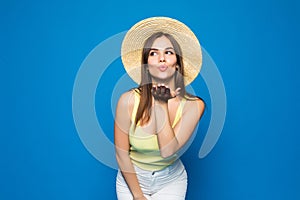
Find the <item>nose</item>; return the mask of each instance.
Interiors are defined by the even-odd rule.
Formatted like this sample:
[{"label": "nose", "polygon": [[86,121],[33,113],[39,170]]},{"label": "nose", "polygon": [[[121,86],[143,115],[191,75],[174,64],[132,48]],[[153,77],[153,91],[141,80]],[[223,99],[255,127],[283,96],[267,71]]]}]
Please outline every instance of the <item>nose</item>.
[{"label": "nose", "polygon": [[165,58],[164,53],[160,53],[160,62],[165,62]]}]

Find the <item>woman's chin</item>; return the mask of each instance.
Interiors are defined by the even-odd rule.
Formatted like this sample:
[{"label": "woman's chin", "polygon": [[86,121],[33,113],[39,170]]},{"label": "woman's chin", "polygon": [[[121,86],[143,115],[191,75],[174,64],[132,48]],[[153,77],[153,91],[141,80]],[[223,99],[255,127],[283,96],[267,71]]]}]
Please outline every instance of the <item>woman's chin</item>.
[{"label": "woman's chin", "polygon": [[152,76],[152,81],[158,83],[169,83],[174,77],[174,75],[168,75],[164,76],[160,75],[161,76]]}]

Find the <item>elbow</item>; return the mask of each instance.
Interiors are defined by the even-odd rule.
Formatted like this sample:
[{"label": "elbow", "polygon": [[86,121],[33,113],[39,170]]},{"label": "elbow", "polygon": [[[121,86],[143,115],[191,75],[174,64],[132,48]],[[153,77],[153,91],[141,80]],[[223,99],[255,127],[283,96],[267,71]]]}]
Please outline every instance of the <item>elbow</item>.
[{"label": "elbow", "polygon": [[171,157],[175,155],[176,155],[177,151],[178,151],[180,146],[177,140],[174,139],[172,142],[164,146],[161,146],[160,149],[160,154],[162,158],[166,158]]},{"label": "elbow", "polygon": [[161,154],[161,157],[165,159],[172,156],[174,154]]},{"label": "elbow", "polygon": [[172,156],[175,155],[176,152],[174,150],[168,149],[164,149],[166,150],[162,150],[161,149],[160,154],[162,158],[167,158]]},{"label": "elbow", "polygon": [[176,155],[176,154],[179,149],[179,144],[177,140],[173,140],[174,143],[169,144],[161,148],[160,149],[160,154],[162,158],[166,158],[171,157],[175,155]]}]

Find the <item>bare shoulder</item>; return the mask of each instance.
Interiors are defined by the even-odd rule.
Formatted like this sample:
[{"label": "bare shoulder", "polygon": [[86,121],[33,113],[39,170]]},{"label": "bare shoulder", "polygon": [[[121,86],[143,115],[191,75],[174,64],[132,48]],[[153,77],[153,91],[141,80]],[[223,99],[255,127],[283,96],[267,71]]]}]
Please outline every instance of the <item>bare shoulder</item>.
[{"label": "bare shoulder", "polygon": [[130,110],[133,108],[134,103],[134,99],[135,91],[133,90],[129,90],[131,91],[128,91],[122,94],[119,99],[118,104],[118,108],[121,109],[126,109],[126,108]]}]

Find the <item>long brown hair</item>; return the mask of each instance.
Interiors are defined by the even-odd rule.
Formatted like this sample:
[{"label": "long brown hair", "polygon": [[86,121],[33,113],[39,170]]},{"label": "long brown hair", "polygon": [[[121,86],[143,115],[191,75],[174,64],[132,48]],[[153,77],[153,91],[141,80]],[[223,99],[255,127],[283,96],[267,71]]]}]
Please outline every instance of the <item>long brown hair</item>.
[{"label": "long brown hair", "polygon": [[180,47],[177,41],[169,34],[161,32],[157,32],[152,35],[145,41],[144,46],[142,51],[141,70],[141,82],[138,88],[140,95],[140,102],[137,111],[135,121],[135,126],[140,120],[141,126],[149,121],[151,113],[152,101],[152,96],[151,92],[152,86],[152,79],[150,74],[147,70],[148,66],[148,61],[149,53],[154,42],[158,38],[164,36],[168,38],[173,46],[176,55],[178,68],[176,70],[175,75],[174,73],[175,79],[175,88],[181,88],[180,93],[181,97],[185,98],[186,94],[185,86],[183,76],[184,78],[184,68],[182,58],[182,52]]}]

